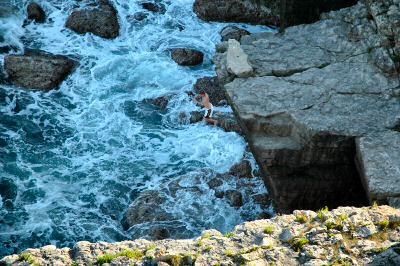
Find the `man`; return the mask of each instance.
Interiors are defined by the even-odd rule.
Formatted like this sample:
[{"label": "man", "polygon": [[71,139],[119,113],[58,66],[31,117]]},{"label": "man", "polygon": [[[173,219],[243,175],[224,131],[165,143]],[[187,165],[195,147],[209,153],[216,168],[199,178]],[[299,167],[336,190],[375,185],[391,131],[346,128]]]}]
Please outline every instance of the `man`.
[{"label": "man", "polygon": [[[215,127],[217,124],[217,120],[211,118],[213,114],[214,110],[213,111],[213,106],[210,102],[208,94],[203,90],[200,90],[198,95],[196,95],[193,99],[196,103],[200,105],[205,107],[207,109],[205,112],[205,116],[202,118],[207,122],[209,122],[214,124]],[[196,99],[200,97],[202,98],[201,102]],[[221,112],[217,110],[214,111],[221,115]]]}]

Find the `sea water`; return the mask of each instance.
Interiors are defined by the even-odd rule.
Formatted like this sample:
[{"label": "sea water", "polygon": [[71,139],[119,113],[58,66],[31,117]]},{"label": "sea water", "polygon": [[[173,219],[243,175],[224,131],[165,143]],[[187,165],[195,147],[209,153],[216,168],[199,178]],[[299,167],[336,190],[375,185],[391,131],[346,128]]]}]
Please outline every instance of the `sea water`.
[{"label": "sea water", "polygon": [[[256,219],[263,210],[253,202],[252,197],[245,197],[243,207],[232,207],[225,198],[216,198],[206,183],[218,174],[226,172],[244,157],[251,162],[254,171],[258,169],[251,154],[247,152],[245,139],[232,131],[228,133],[217,127],[208,126],[203,122],[188,124],[180,119],[180,114],[200,109],[188,97],[185,91],[191,90],[197,78],[215,75],[212,59],[215,45],[220,41],[219,30],[228,24],[200,21],[192,11],[193,0],[162,1],[166,8],[166,14],[150,13],[144,21],[136,21],[132,16],[135,12],[144,11],[138,0],[111,0],[118,13],[120,36],[115,39],[104,39],[92,34],[78,34],[65,27],[66,20],[76,4],[83,5],[89,1],[37,1],[45,11],[47,18],[44,24],[29,23],[23,27],[28,1],[16,0],[0,0],[0,44],[13,47],[12,53],[22,53],[24,48],[40,49],[55,54],[71,55],[80,65],[57,89],[47,92],[25,89],[0,83],[0,257],[17,252],[29,247],[39,247],[45,245],[70,246],[81,240],[110,242],[147,236],[144,230],[137,230],[148,225],[139,225],[125,232],[121,224],[124,213],[141,192],[148,190],[161,190],[169,183],[179,180],[181,188],[197,182],[198,192],[182,189],[176,197],[167,199],[162,207],[172,215],[186,237],[194,237],[205,229],[214,228],[224,233],[232,230],[234,226],[246,220]],[[170,57],[170,49],[176,47],[192,48],[204,52],[204,63],[194,67],[178,66]],[[260,178],[238,180],[233,177],[224,181],[224,189],[234,189],[243,192],[250,187],[253,194],[267,194]],[[166,94],[175,95],[164,111],[141,101],[147,98],[154,98]],[[251,31],[269,30],[265,28],[242,25]],[[232,110],[226,106],[219,109],[225,113]],[[5,55],[0,53],[1,66]]]}]

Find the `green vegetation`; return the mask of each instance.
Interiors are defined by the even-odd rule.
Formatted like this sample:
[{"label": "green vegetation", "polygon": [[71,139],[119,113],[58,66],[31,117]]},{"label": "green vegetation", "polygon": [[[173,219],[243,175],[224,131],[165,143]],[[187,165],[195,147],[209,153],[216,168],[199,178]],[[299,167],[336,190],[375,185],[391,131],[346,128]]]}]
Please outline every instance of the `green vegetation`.
[{"label": "green vegetation", "polygon": [[78,266],[79,265],[78,262],[74,262],[71,266]]},{"label": "green vegetation", "polygon": [[373,46],[371,46],[367,48],[367,53],[369,54],[376,48],[378,47]]},{"label": "green vegetation", "polygon": [[317,68],[320,68],[321,69],[326,67],[330,65],[330,64],[331,63],[327,62],[322,64]]},{"label": "green vegetation", "polygon": [[306,238],[301,238],[297,240],[292,244],[292,249],[297,252],[298,252],[302,249],[304,245],[308,243],[310,241]]},{"label": "green vegetation", "polygon": [[341,214],[340,213],[339,218],[343,221],[345,220],[349,217],[347,215]]},{"label": "green vegetation", "polygon": [[223,236],[228,238],[236,234],[234,232],[230,232],[225,234],[223,234],[225,235]]},{"label": "green vegetation", "polygon": [[199,239],[195,241],[194,244],[199,247],[201,247],[203,244],[201,240],[202,239]]},{"label": "green vegetation", "polygon": [[296,221],[300,223],[306,223],[308,220],[306,216],[302,214],[297,214],[296,217]]},{"label": "green vegetation", "polygon": [[234,258],[236,255],[237,254],[235,254],[231,251],[229,250],[227,250],[223,252],[224,255],[230,257]]},{"label": "green vegetation", "polygon": [[331,222],[327,222],[325,225],[328,230],[333,229],[334,228],[334,224]]},{"label": "green vegetation", "polygon": [[210,251],[213,247],[214,246],[209,245],[208,244],[205,248],[206,251]]},{"label": "green vegetation", "polygon": [[400,54],[393,54],[391,57],[392,61],[396,63],[399,62],[400,62]]},{"label": "green vegetation", "polygon": [[35,262],[35,258],[29,253],[21,253],[18,259],[18,261],[27,261],[31,264],[34,264]]},{"label": "green vegetation", "polygon": [[106,253],[102,256],[98,257],[95,264],[100,265],[104,264],[105,263],[110,263],[114,258],[123,256],[136,259],[137,260],[138,260],[144,256],[143,252],[140,251],[136,249],[132,249],[134,250],[122,250],[116,254],[110,254]]},{"label": "green vegetation", "polygon": [[208,234],[204,234],[206,235],[202,236],[202,239],[206,239],[210,238],[210,235]]},{"label": "green vegetation", "polygon": [[375,200],[372,205],[373,208],[375,208],[379,206]]},{"label": "green vegetation", "polygon": [[378,223],[380,227],[380,229],[386,231],[389,227],[390,224],[389,221],[382,221]]},{"label": "green vegetation", "polygon": [[325,207],[317,211],[317,217],[320,219],[318,220],[325,221],[327,220],[327,218],[324,213],[325,212],[329,211],[328,210],[328,208],[326,205]]},{"label": "green vegetation", "polygon": [[153,249],[158,245],[153,244],[153,245],[146,247],[146,251],[148,251]]},{"label": "green vegetation", "polygon": [[255,246],[251,248],[252,249],[244,250],[240,253],[242,254],[247,254],[255,251],[259,249],[260,247]]},{"label": "green vegetation", "polygon": [[264,229],[264,233],[267,234],[269,234],[275,230],[274,226],[266,226]]},{"label": "green vegetation", "polygon": [[337,259],[331,262],[332,263],[327,264],[327,266],[340,265],[345,266],[349,266],[349,262],[347,261],[342,260],[344,259],[337,260]]}]

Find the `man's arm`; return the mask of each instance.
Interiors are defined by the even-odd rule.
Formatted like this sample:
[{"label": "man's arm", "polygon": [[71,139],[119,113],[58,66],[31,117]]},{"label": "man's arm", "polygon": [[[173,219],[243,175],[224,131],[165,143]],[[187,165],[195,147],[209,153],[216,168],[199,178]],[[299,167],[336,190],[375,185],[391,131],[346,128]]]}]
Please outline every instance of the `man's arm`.
[{"label": "man's arm", "polygon": [[193,99],[197,104],[202,105],[202,103],[197,100],[198,97],[202,97],[200,95],[196,95]]}]

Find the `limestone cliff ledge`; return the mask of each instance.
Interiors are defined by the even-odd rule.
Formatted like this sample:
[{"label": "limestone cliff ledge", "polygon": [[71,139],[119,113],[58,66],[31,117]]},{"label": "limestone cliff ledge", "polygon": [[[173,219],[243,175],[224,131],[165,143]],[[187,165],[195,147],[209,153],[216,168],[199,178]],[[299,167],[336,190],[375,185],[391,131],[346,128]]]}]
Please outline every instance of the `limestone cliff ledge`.
[{"label": "limestone cliff ledge", "polygon": [[342,265],[400,265],[400,210],[387,206],[375,206],[362,208],[348,207],[341,207],[332,211],[322,210],[317,212],[309,211],[296,211],[290,215],[277,216],[271,219],[252,221],[236,226],[231,233],[223,235],[215,230],[205,230],[198,239],[149,241],[142,239],[112,243],[102,242],[92,243],[85,241],[77,242],[73,248],[57,248],[51,245],[35,249],[28,249],[19,254],[10,255],[0,260],[0,265],[85,265],[109,263],[104,265],[241,265],[312,265],[326,265],[330,263]]},{"label": "limestone cliff ledge", "polygon": [[343,205],[363,205],[366,200],[395,205],[400,199],[400,85],[398,75],[400,56],[400,1],[385,0],[377,2],[361,1],[355,6],[323,14],[320,21],[313,24],[290,27],[283,33],[259,33],[241,37],[241,48],[248,56],[248,62],[254,71],[251,77],[241,78],[230,71],[230,60],[226,60],[230,48],[227,43],[218,44],[216,54],[213,59],[220,84],[224,85],[228,99],[243,130],[262,172],[265,183],[278,211],[287,213],[297,209],[317,209],[325,205],[332,207]]}]

